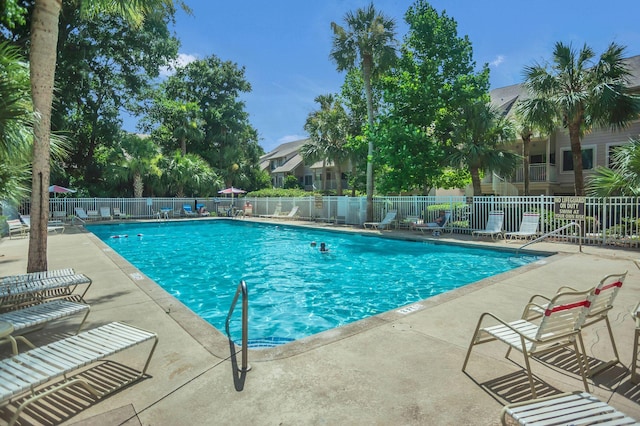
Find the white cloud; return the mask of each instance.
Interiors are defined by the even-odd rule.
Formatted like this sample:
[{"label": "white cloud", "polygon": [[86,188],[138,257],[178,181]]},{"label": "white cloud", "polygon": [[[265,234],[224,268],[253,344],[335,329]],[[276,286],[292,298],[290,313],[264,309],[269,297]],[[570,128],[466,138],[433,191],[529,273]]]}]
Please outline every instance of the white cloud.
[{"label": "white cloud", "polygon": [[506,58],[502,55],[498,55],[490,64],[491,66],[496,67],[500,66],[504,61],[505,59]]},{"label": "white cloud", "polygon": [[166,67],[161,67],[160,71],[160,75],[164,77],[168,76],[173,74],[176,68],[184,66],[199,59],[196,55],[181,53],[179,53],[177,60],[173,61]]}]

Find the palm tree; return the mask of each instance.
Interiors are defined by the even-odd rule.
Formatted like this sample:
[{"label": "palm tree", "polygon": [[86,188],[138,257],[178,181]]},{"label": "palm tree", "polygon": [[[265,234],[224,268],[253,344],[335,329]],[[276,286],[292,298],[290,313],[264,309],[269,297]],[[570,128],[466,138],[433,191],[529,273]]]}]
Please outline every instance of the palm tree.
[{"label": "palm tree", "polygon": [[28,193],[30,153],[31,146],[33,117],[29,92],[28,68],[17,48],[3,41],[0,45],[0,99],[3,99],[0,103],[0,199],[17,203],[25,197]]},{"label": "palm tree", "polygon": [[455,145],[446,158],[452,167],[465,167],[469,170],[472,180],[474,196],[482,195],[481,187],[480,172],[484,170],[497,172],[502,174],[511,173],[518,164],[519,156],[506,150],[507,144],[513,139],[514,131],[510,122],[501,114],[488,104],[478,102],[464,107],[458,124],[453,136]]},{"label": "palm tree", "polygon": [[520,110],[516,109],[513,123],[516,129],[516,132],[523,142],[522,152],[524,187],[524,195],[526,196],[530,195],[530,174],[529,165],[531,140],[534,136],[539,135],[544,133],[544,129],[539,128],[535,123],[528,122],[526,118],[522,115]]},{"label": "palm tree", "polygon": [[[331,26],[334,34],[332,50],[330,56],[337,66],[338,71],[347,71],[357,67],[361,70],[364,84],[365,95],[367,103],[367,113],[369,132],[373,132],[374,122],[374,109],[372,91],[372,80],[376,78],[390,67],[396,59],[395,21],[376,11],[375,6],[371,3],[366,7],[358,10],[354,13],[348,12],[344,19],[347,25],[346,29],[332,21]],[[367,182],[366,186],[367,198],[367,204],[366,221],[373,221],[373,194],[374,190],[373,167],[373,153],[374,149],[372,137],[368,137],[367,172]]]},{"label": "palm tree", "polygon": [[[323,172],[322,176],[326,176],[325,171],[326,165],[331,162],[334,166],[337,183],[337,195],[342,196],[342,166],[349,158],[352,152],[346,147],[347,131],[349,124],[349,119],[347,114],[340,102],[333,94],[316,96],[315,101],[320,104],[320,110],[310,113],[306,121],[304,128],[309,134],[312,142],[302,146],[300,152],[307,163],[321,160],[323,164]],[[323,179],[323,190],[326,190],[326,179]]]},{"label": "palm tree", "polygon": [[546,66],[535,64],[525,68],[525,87],[529,89],[531,97],[520,104],[519,109],[528,122],[533,123],[550,132],[562,126],[568,129],[571,146],[574,174],[575,195],[584,195],[584,185],[581,137],[594,126],[610,127],[614,129],[623,128],[640,114],[640,98],[628,94],[625,84],[630,74],[623,58],[625,48],[614,43],[602,54],[597,63],[592,63],[595,55],[592,49],[586,45],[578,52],[570,46],[559,42],[555,45],[551,70]]},{"label": "palm tree", "polygon": [[[58,36],[58,22],[63,0],[36,0],[34,5],[31,20],[30,61],[31,93],[34,111],[38,118],[35,122],[32,163],[31,205],[31,227],[29,242],[27,272],[47,271],[47,229],[49,197],[48,189],[50,176],[50,150],[51,116]],[[174,10],[174,0],[77,0],[84,15],[90,17],[102,12],[117,14],[128,20],[133,25],[140,26],[147,14],[165,7]],[[186,8],[181,0],[176,1]]]},{"label": "palm tree", "polygon": [[589,196],[601,197],[624,196],[631,196],[635,197],[640,196],[640,139],[631,140],[629,144],[617,147],[612,154],[612,168],[597,167],[594,174],[587,184],[587,192]]}]

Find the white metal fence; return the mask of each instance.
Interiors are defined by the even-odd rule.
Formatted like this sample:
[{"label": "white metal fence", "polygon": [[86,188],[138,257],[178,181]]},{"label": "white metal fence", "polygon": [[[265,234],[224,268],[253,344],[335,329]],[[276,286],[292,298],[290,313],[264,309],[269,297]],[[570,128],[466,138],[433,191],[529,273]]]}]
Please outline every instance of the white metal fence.
[{"label": "white metal fence", "polygon": [[[365,221],[366,199],[361,197],[310,196],[296,197],[259,198],[254,197],[226,198],[84,198],[61,197],[50,199],[50,210],[52,218],[72,219],[75,214],[75,207],[99,211],[101,207],[116,208],[129,218],[140,219],[157,217],[159,212],[167,210],[169,218],[184,216],[183,205],[188,204],[195,211],[198,204],[202,204],[213,214],[225,215],[231,206],[253,215],[272,215],[276,210],[285,213],[297,205],[300,219],[359,226]],[[454,196],[391,196],[374,198],[374,221],[380,221],[388,210],[397,210],[397,226],[406,226],[405,218],[418,217],[427,222],[433,221],[438,215],[440,210],[452,211],[450,229],[457,234],[485,228],[490,210],[500,210],[505,212],[504,232],[518,231],[524,212],[538,212],[541,216],[539,231],[541,235],[555,230],[570,222],[556,218],[554,213],[555,197],[551,196],[474,197]],[[635,197],[587,198],[584,211],[585,221],[581,223],[583,244],[617,245],[640,248],[640,199]],[[576,228],[571,228],[555,238],[577,242],[580,236]],[[25,202],[19,208],[20,214],[29,215],[29,203]],[[2,212],[6,216],[10,216],[10,212]]]}]

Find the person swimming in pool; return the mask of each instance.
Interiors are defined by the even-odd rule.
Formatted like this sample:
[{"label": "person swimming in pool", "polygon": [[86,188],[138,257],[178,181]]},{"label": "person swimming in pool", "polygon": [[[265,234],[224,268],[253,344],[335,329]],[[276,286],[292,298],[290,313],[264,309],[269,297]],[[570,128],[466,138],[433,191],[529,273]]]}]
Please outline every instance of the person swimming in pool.
[{"label": "person swimming in pool", "polygon": [[321,242],[320,245],[320,249],[319,249],[321,253],[325,253],[329,252],[329,250],[324,242]]}]

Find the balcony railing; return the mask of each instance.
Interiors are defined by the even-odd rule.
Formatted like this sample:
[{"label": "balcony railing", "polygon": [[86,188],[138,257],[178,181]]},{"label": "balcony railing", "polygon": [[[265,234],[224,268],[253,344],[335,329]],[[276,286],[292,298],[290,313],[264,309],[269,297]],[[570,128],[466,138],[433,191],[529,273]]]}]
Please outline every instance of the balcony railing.
[{"label": "balcony railing", "polygon": [[[552,183],[557,181],[557,165],[548,165],[548,174],[547,172],[547,164],[533,164],[529,166],[529,176],[530,182],[543,182]],[[514,176],[506,179],[508,182],[515,183],[524,183],[524,167],[519,167],[516,171]],[[490,173],[486,173],[482,181],[485,184],[491,184],[493,181],[493,175]]]}]

